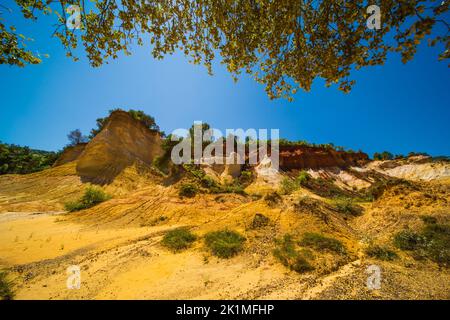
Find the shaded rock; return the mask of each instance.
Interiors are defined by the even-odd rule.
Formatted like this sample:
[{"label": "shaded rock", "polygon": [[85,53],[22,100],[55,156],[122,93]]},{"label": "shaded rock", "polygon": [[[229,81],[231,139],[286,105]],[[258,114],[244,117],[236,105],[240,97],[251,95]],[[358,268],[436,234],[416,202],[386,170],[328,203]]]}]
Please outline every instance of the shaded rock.
[{"label": "shaded rock", "polygon": [[271,158],[269,158],[266,154],[260,162],[255,168],[256,176],[256,184],[266,184],[270,185],[274,187],[278,186],[282,179],[282,176],[278,170],[274,168]]},{"label": "shaded rock", "polygon": [[74,146],[69,146],[64,149],[62,153],[53,165],[53,167],[56,167],[73,161],[77,160],[84,150],[87,144],[88,143],[81,143]]},{"label": "shaded rock", "polygon": [[240,176],[242,169],[242,164],[239,163],[239,156],[236,152],[232,152],[228,157],[218,158],[219,157],[203,158],[201,165],[206,174],[212,178],[217,182],[226,183],[230,183],[236,178]]}]

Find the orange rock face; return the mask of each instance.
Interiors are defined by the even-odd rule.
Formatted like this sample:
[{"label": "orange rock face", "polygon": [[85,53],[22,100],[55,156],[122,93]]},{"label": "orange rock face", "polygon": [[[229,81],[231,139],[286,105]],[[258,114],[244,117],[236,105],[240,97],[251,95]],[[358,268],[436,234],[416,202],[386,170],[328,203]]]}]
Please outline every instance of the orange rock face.
[{"label": "orange rock face", "polygon": [[108,183],[125,168],[136,163],[151,165],[154,158],[162,153],[161,144],[161,138],[159,133],[151,131],[144,125],[130,116],[127,112],[121,111],[115,111],[110,116],[103,130],[89,142],[85,149],[79,157],[77,165],[77,173],[86,180],[98,183]]},{"label": "orange rock face", "polygon": [[368,155],[362,152],[351,152],[339,151],[317,147],[301,146],[280,146],[280,168],[286,170],[310,168],[315,169],[329,167],[344,167],[357,165],[361,165],[369,160]]}]

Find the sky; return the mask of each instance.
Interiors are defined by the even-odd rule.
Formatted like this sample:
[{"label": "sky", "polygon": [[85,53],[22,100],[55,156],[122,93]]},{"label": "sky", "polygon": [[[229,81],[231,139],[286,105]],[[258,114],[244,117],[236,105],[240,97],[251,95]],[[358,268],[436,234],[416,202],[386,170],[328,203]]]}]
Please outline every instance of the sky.
[{"label": "sky", "polygon": [[0,141],[46,150],[60,150],[68,143],[67,134],[78,127],[86,135],[94,127],[96,118],[103,117],[113,108],[139,109],[154,117],[161,129],[168,133],[178,128],[189,128],[194,121],[203,121],[223,131],[227,128],[280,129],[280,137],[292,140],[304,140],[314,143],[329,143],[370,153],[387,150],[395,154],[406,154],[411,151],[450,156],[450,74],[447,62],[438,62],[437,56],[442,48],[431,48],[423,44],[412,62],[403,65],[399,56],[391,55],[384,66],[371,67],[356,71],[352,75],[357,82],[350,94],[344,94],[335,87],[325,88],[323,81],[316,81],[310,92],[298,92],[293,103],[282,99],[270,101],[261,85],[244,75],[236,84],[222,65],[214,64],[214,76],[209,76],[204,67],[190,64],[183,55],[177,54],[158,61],[152,58],[149,47],[137,47],[129,57],[122,57],[98,68],[92,68],[83,56],[77,63],[67,58],[59,40],[51,37],[54,16],[46,17],[35,22],[27,21],[13,13],[14,23],[20,32],[35,39],[29,47],[42,54],[47,53],[51,57],[42,59],[44,63],[21,68],[0,64]]}]

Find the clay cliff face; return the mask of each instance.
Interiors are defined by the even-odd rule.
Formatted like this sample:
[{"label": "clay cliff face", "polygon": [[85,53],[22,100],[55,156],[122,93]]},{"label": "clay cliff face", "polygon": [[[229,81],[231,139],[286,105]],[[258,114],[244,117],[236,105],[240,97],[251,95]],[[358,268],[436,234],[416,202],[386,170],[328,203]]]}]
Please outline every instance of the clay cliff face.
[{"label": "clay cliff face", "polygon": [[73,161],[77,160],[84,150],[87,144],[85,143],[81,143],[74,146],[72,146],[66,147],[55,163],[54,162],[53,167],[59,166]]},{"label": "clay cliff face", "polygon": [[326,149],[317,147],[301,146],[280,146],[280,168],[286,170],[310,168],[314,169],[330,167],[343,167],[359,165],[366,163],[369,159],[367,154],[360,152],[351,153],[343,151],[338,151],[331,149]]},{"label": "clay cliff face", "polygon": [[78,175],[87,180],[99,183],[108,183],[125,168],[135,163],[151,165],[154,158],[162,154],[161,143],[161,138],[159,133],[151,131],[140,122],[132,118],[127,112],[121,111],[115,111],[110,116],[103,130],[92,139],[79,157],[76,168]]}]

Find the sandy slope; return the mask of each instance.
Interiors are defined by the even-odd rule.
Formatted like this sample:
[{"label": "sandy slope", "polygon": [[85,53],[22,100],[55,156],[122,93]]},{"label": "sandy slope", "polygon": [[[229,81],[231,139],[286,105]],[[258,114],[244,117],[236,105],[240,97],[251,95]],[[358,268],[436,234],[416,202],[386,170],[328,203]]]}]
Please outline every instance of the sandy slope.
[{"label": "sandy slope", "polygon": [[[105,189],[115,197],[108,201],[88,210],[70,214],[61,213],[62,203],[80,194],[84,188],[74,172],[72,163],[63,166],[32,175],[0,177],[0,266],[9,269],[14,280],[18,299],[297,299],[377,299],[381,298],[394,299],[450,299],[450,272],[426,261],[418,262],[401,253],[398,261],[390,262],[375,261],[364,256],[363,249],[371,239],[386,244],[392,234],[405,226],[415,228],[421,224],[420,215],[428,214],[448,222],[448,185],[436,184],[424,184],[421,190],[392,190],[375,202],[364,205],[365,211],[361,217],[349,219],[328,208],[325,200],[304,189],[284,198],[282,202],[274,207],[259,199],[237,195],[199,195],[192,199],[179,199],[175,187],[163,187],[150,173],[146,175],[130,167]],[[349,253],[345,258],[317,251],[316,270],[305,274],[292,273],[273,258],[274,239],[288,233],[298,235],[312,231],[327,234],[343,241]],[[200,239],[188,250],[175,254],[162,247],[159,242],[166,231],[181,226],[187,226],[200,237],[208,231],[227,228],[239,231],[247,238],[244,251],[233,259],[223,260],[211,256]],[[382,289],[373,291],[366,288],[367,265],[379,264],[383,271]],[[68,290],[66,268],[72,265],[80,265],[82,282],[80,290]],[[248,228],[256,212],[262,213],[270,219],[270,224],[262,229],[252,230]],[[294,210],[294,204],[305,195],[316,199],[321,205]],[[166,216],[166,221],[154,223],[159,216]]]}]

